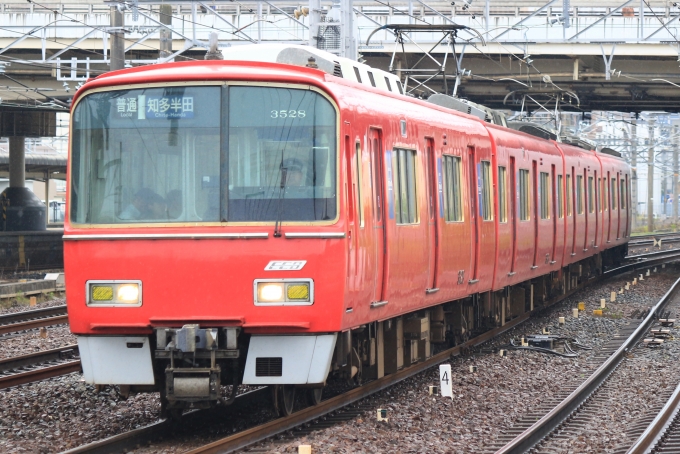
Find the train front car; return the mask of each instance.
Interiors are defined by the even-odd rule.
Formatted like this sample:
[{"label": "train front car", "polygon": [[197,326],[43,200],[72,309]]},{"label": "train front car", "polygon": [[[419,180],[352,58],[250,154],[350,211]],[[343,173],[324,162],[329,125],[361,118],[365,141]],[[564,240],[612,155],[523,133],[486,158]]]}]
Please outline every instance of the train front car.
[{"label": "train front car", "polygon": [[67,297],[71,330],[77,335],[86,383],[120,385],[123,392],[159,391],[166,410],[210,406],[223,396],[219,385],[237,384],[276,385],[278,403],[290,412],[294,386],[310,388],[316,399],[327,377],[340,324],[344,290],[345,228],[340,217],[338,137],[339,112],[336,103],[323,89],[323,75],[315,70],[277,65],[209,62],[164,65],[109,74],[86,84],[74,101],[72,112],[69,179],[69,218],[65,226],[65,261]]}]

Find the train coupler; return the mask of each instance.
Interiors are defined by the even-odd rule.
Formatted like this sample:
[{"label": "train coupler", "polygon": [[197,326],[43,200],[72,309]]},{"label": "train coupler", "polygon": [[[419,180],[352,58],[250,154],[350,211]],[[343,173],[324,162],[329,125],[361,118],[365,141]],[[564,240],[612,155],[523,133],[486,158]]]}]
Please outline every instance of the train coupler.
[{"label": "train coupler", "polygon": [[217,401],[220,396],[220,367],[215,368],[167,368],[165,371],[165,384],[166,382],[165,396],[171,405],[181,402],[192,403],[194,408],[200,408],[210,405],[210,401]]}]

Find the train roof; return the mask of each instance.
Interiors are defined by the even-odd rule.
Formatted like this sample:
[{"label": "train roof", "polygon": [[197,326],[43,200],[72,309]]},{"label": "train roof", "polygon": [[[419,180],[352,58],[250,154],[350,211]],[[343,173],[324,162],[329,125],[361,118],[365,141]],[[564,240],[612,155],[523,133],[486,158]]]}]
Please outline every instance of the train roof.
[{"label": "train roof", "polygon": [[252,61],[287,64],[297,66],[308,66],[310,63],[309,59],[314,58],[314,64],[321,70],[328,74],[382,90],[403,94],[403,88],[399,79],[396,75],[347,58],[337,56],[331,53],[309,46],[273,43],[236,46],[222,50],[224,60]]}]

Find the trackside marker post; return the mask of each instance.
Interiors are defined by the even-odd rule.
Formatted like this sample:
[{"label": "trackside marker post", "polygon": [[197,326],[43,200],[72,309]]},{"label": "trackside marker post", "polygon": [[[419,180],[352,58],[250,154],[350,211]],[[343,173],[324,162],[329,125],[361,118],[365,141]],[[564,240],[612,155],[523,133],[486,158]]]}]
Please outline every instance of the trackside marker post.
[{"label": "trackside marker post", "polygon": [[452,387],[451,372],[451,364],[441,364],[440,367],[440,391],[442,397],[449,397],[453,399]]}]

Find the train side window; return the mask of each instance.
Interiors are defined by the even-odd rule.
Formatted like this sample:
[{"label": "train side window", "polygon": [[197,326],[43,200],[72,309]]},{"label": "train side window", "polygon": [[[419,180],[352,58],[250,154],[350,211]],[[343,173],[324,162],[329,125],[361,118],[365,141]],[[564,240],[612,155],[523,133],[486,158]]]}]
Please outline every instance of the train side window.
[{"label": "train side window", "polygon": [[395,149],[392,162],[393,176],[394,206],[395,216],[397,224],[413,224],[418,222],[417,213],[415,178],[415,151],[399,149]]},{"label": "train side window", "polygon": [[614,210],[617,208],[617,196],[616,192],[617,190],[617,186],[616,177],[615,177],[611,179],[611,190],[610,194],[611,198],[611,209]]},{"label": "train side window", "polygon": [[549,219],[550,217],[549,211],[550,207],[549,190],[549,173],[545,172],[541,172],[540,175],[539,185],[540,201],[540,213],[541,219]]},{"label": "train side window", "polygon": [[588,177],[588,212],[590,213],[594,213],[595,209],[594,205],[595,201],[594,193],[595,195],[594,186],[594,178],[592,177]]},{"label": "train side window", "polygon": [[355,181],[356,187],[357,206],[359,214],[360,227],[364,227],[364,216],[362,200],[361,181],[362,181],[361,174],[361,144],[358,140],[355,145],[356,175]]},{"label": "train side window", "polygon": [[528,221],[530,218],[530,186],[530,174],[529,170],[525,169],[519,169],[519,198],[520,196],[519,205],[519,215],[520,221]]},{"label": "train side window", "polygon": [[572,214],[572,197],[573,191],[572,182],[572,178],[570,174],[566,174],[566,212],[567,216],[571,216]]},{"label": "train side window", "polygon": [[482,219],[486,221],[493,220],[492,188],[491,169],[491,164],[487,161],[481,161],[482,202],[481,211]]},{"label": "train side window", "polygon": [[620,198],[619,196],[620,202],[620,208],[622,209],[626,209],[626,190],[625,181],[622,177],[622,179],[620,179]]},{"label": "train side window", "polygon": [[507,174],[506,167],[502,166],[498,166],[498,218],[499,222],[503,223],[507,223],[507,191]]},{"label": "train side window", "polygon": [[444,167],[444,174],[445,196],[444,204],[445,206],[445,217],[446,221],[455,222],[463,221],[461,205],[461,158],[455,156],[443,155]]}]

